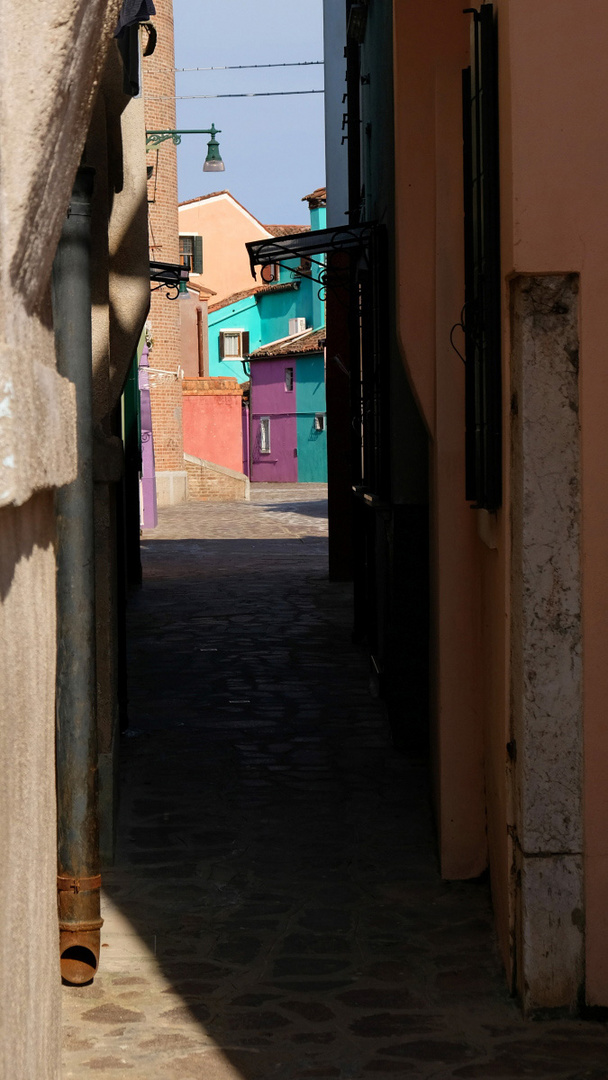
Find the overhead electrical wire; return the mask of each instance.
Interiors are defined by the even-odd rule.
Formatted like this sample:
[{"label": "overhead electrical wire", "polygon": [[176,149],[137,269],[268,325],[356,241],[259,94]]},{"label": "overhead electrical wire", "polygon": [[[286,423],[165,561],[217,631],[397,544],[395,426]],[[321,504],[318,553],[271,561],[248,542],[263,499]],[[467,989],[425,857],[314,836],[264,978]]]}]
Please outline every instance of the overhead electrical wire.
[{"label": "overhead electrical wire", "polygon": [[210,67],[194,67],[174,68],[175,72],[183,73],[186,72],[199,72],[227,70],[236,70],[268,68],[278,68],[304,66],[315,66],[324,64],[323,60],[317,61],[291,62],[257,64],[237,65],[209,66]]},{"label": "overhead electrical wire", "polygon": [[188,95],[182,95],[176,96],[175,100],[213,99],[220,98],[244,98],[264,96],[287,96],[313,94],[323,94],[325,91],[321,89],[289,91],[243,93]]},{"label": "overhead electrical wire", "polygon": [[162,96],[152,95],[147,95],[147,100],[156,102],[204,99],[208,100],[222,98],[247,98],[263,96],[286,96],[316,94],[323,94],[325,89],[315,89],[311,90],[262,92],[244,93],[214,94],[180,95],[166,95]]}]

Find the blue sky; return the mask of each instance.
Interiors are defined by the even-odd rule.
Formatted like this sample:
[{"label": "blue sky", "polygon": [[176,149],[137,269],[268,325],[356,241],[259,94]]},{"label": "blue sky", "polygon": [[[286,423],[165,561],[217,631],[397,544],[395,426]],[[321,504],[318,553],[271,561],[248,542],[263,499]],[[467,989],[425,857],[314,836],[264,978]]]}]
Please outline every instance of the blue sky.
[{"label": "blue sky", "polygon": [[[183,200],[226,188],[263,223],[292,224],[308,223],[308,207],[300,201],[304,195],[324,184],[323,94],[316,95],[177,101],[177,128],[221,128],[220,149],[226,168],[224,173],[202,173],[207,137],[185,137],[178,149],[179,199]],[[273,63],[323,59],[322,0],[215,0],[174,0],[176,67]],[[323,88],[323,67],[273,69],[180,73],[176,74],[176,95],[213,94]]]}]

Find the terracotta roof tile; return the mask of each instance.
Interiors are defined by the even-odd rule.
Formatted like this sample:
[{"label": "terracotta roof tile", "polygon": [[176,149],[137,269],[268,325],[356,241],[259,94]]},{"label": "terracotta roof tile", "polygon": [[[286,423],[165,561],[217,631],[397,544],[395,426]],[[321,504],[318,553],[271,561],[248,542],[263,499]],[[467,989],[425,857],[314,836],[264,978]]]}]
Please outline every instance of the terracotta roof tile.
[{"label": "terracotta roof tile", "polygon": [[232,305],[243,299],[253,296],[260,291],[260,285],[253,285],[248,289],[232,294],[223,300],[214,303],[209,306],[209,314],[224,307]]},{"label": "terracotta roof tile", "polygon": [[306,225],[264,225],[264,228],[273,236],[277,237],[310,231],[310,226]]},{"label": "terracotta roof tile", "polygon": [[257,359],[270,358],[278,356],[288,357],[308,353],[318,353],[323,351],[327,330],[323,327],[318,329],[312,329],[303,334],[297,335],[264,345],[250,354],[250,359]]},{"label": "terracotta roof tile", "polygon": [[315,206],[325,205],[326,201],[326,187],[320,187],[311,193],[303,197],[302,201],[307,201],[312,209]]},{"label": "terracotta roof tile", "polygon": [[179,202],[177,206],[183,206],[188,205],[192,203],[204,201],[218,196],[223,194],[230,195],[230,192],[225,189],[223,190],[214,192],[199,196],[186,200]]},{"label": "terracotta roof tile", "polygon": [[217,302],[209,306],[209,313],[213,313],[217,310],[236,303],[243,299],[263,293],[288,291],[292,289],[297,289],[301,286],[299,279],[294,280],[265,285],[254,285],[250,288],[236,293],[219,302]]}]

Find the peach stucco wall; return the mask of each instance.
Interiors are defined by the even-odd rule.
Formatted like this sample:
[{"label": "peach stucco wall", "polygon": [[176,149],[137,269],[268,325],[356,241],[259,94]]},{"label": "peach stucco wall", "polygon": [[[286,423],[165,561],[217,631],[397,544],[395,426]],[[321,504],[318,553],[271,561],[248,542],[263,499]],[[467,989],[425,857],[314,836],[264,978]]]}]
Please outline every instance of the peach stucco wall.
[{"label": "peach stucco wall", "polygon": [[[451,879],[478,876],[487,864],[479,645],[479,587],[476,574],[479,546],[474,517],[464,500],[464,451],[463,443],[464,383],[462,363],[450,347],[450,328],[459,319],[463,290],[462,190],[461,73],[467,58],[468,28],[461,6],[450,0],[421,5],[414,0],[404,0],[395,7],[396,202],[399,317],[398,324],[403,360],[431,438],[432,571],[435,602],[433,674],[435,709],[433,738],[436,803],[442,873]],[[442,256],[436,255],[439,236]]]},{"label": "peach stucco wall", "polygon": [[606,452],[606,418],[608,414],[608,366],[606,362],[606,299],[608,292],[608,72],[604,51],[608,33],[608,12],[604,0],[589,0],[575,5],[565,0],[498,0],[502,41],[502,149],[503,255],[505,274],[580,271],[580,407],[582,474],[583,650],[586,943],[586,990],[588,1003],[608,1005],[608,726],[605,715],[608,698],[608,561],[605,554],[608,540],[608,456]]},{"label": "peach stucco wall", "polygon": [[[234,379],[196,379],[184,379],[183,418],[184,440],[184,453],[241,473],[243,465],[242,436],[242,392]],[[218,384],[235,384],[222,386]]]},{"label": "peach stucco wall", "polygon": [[198,285],[204,285],[215,292],[214,303],[218,303],[234,293],[250,288],[254,283],[245,246],[246,242],[267,238],[271,235],[243,208],[225,192],[198,202],[179,206],[179,233],[195,234],[203,236],[203,275],[191,275],[191,280]]},{"label": "peach stucco wall", "polygon": [[464,420],[462,363],[449,347],[449,329],[459,319],[463,296],[460,70],[468,64],[470,18],[456,0],[401,0],[395,7],[395,110],[398,317],[403,360],[432,441],[432,477],[436,703],[434,760],[441,862],[446,877],[465,876],[482,868],[485,856],[485,804],[494,902],[502,954],[510,971],[514,893],[508,828],[515,822],[506,745],[510,728],[509,678],[510,610],[509,282],[513,275],[580,273],[580,420],[581,424],[585,805],[586,989],[588,1003],[608,1005],[608,613],[608,456],[605,436],[608,410],[605,315],[608,293],[608,75],[604,49],[608,34],[608,10],[605,0],[494,0],[499,19],[502,247],[503,274],[504,509],[494,517],[470,510],[464,500]]}]

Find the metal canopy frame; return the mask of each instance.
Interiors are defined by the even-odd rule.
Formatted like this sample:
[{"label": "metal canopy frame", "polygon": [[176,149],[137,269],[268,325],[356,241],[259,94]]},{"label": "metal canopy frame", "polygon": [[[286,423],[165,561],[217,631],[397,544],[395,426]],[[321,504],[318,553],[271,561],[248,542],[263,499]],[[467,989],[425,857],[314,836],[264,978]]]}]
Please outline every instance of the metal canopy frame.
[{"label": "metal canopy frame", "polygon": [[165,287],[170,290],[175,290],[175,295],[172,296],[167,293],[167,298],[173,300],[178,298],[181,284],[189,281],[189,270],[185,267],[179,264],[173,264],[155,261],[150,263],[150,281],[154,286],[150,291],[155,291],[160,288]]},{"label": "metal canopy frame", "polygon": [[312,256],[320,256],[330,253],[357,253],[365,255],[376,227],[376,222],[368,222],[355,225],[347,225],[278,237],[267,240],[246,243],[249,256],[252,275],[256,279],[256,267],[263,268],[270,265],[282,264],[286,261],[297,258],[304,259],[312,266],[318,267],[318,273],[314,276],[311,271],[290,267],[291,271],[302,276],[311,277],[323,286],[327,285],[327,268],[324,260]]}]

